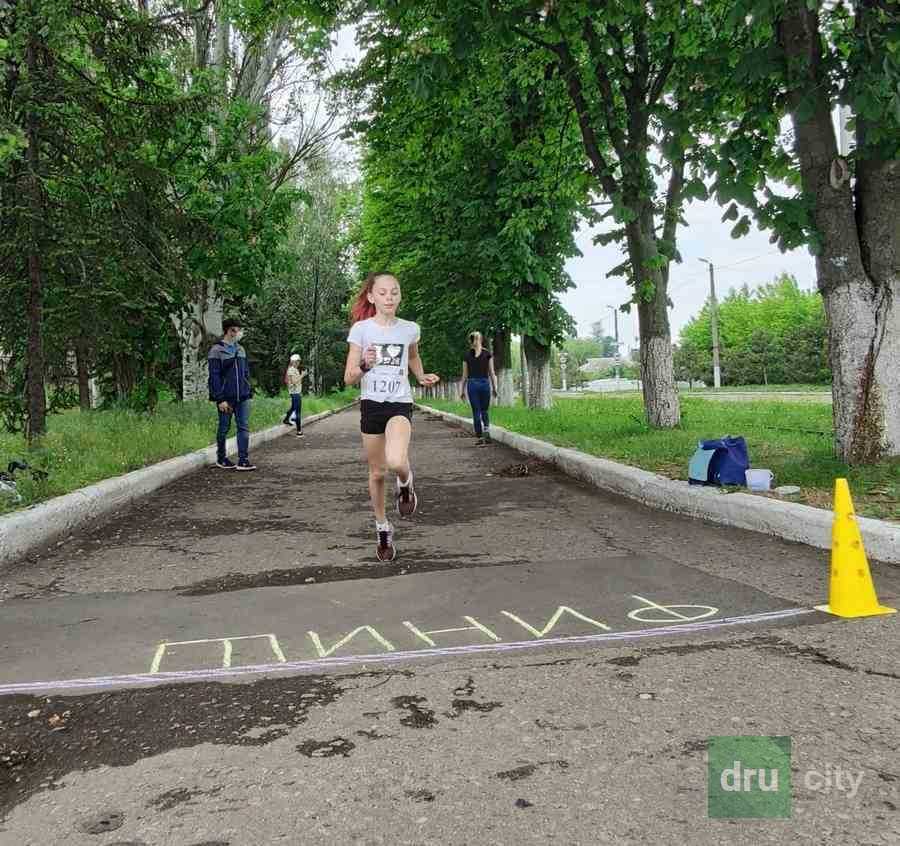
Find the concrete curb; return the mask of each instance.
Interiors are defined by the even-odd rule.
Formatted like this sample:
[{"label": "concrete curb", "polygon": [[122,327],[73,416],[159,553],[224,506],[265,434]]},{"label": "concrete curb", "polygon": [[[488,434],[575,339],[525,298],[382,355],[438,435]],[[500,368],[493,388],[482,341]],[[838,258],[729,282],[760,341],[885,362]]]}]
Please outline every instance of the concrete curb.
[{"label": "concrete curb", "polygon": [[[492,438],[521,452],[553,464],[565,473],[603,490],[630,498],[648,506],[762,533],[824,549],[831,549],[832,512],[810,506],[741,493],[728,494],[717,488],[690,485],[685,481],[672,480],[654,473],[551,444],[491,425]],[[900,527],[875,519],[859,517],[858,521],[869,558],[900,565]],[[418,408],[469,430],[473,429],[472,421],[457,415],[417,403]]]},{"label": "concrete curb", "polygon": [[[17,561],[98,518],[117,510],[183,476],[214,463],[216,458],[216,446],[214,445],[87,486],[71,493],[54,498],[0,518],[0,568]],[[251,447],[258,447],[294,430],[280,424],[251,434]],[[357,403],[351,403],[340,408],[320,413],[303,420],[305,426],[346,410]],[[237,450],[236,438],[230,438],[227,443],[228,455],[234,455]]]}]

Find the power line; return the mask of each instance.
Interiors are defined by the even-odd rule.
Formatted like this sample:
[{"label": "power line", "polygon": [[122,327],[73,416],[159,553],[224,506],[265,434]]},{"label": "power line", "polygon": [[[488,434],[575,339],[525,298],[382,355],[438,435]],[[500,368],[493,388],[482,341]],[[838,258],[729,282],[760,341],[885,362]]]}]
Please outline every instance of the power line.
[{"label": "power line", "polygon": [[717,266],[718,270],[722,270],[737,266],[761,258],[780,253],[779,249],[744,259],[728,265]]},{"label": "power line", "polygon": [[[760,258],[781,253],[777,249],[766,253],[746,258],[728,265],[716,265],[716,269],[720,271],[738,266]],[[687,279],[679,281],[675,286],[670,288],[668,294],[672,295],[695,283],[705,281],[703,278],[694,276]]]},{"label": "power line", "polygon": [[669,289],[668,293],[672,295],[683,289],[689,285],[691,285],[699,281],[706,281],[700,277],[691,277],[691,278],[679,281],[677,285]]}]

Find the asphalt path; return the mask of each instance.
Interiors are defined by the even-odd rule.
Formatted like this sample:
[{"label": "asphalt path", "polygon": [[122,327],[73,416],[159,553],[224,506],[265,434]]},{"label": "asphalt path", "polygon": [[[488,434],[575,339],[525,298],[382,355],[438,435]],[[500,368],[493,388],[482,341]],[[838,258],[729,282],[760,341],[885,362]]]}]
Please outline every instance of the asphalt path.
[{"label": "asphalt path", "polygon": [[[744,837],[759,842],[899,842],[897,617],[842,622],[810,609],[827,598],[827,554],[806,547],[656,511],[593,490],[504,447],[477,448],[465,433],[417,413],[413,450],[421,511],[411,520],[396,520],[399,558],[387,566],[376,561],[356,414],[352,410],[309,427],[305,441],[286,436],[254,452],[258,473],[198,472],[0,574],[0,836],[0,843],[340,843],[653,842],[664,837],[714,843]],[[792,820],[708,820],[704,753],[710,736],[740,734],[792,736],[796,772]],[[895,606],[900,595],[899,569],[872,562],[881,600]],[[839,766],[866,774],[852,800],[831,775]],[[807,773],[827,770],[832,789],[807,788]]]}]

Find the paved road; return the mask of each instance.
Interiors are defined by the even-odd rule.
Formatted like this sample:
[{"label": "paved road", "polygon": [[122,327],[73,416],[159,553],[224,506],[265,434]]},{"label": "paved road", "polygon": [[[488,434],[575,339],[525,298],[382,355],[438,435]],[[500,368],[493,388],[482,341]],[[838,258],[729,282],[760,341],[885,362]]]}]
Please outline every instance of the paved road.
[{"label": "paved road", "polygon": [[[414,457],[421,494],[421,514],[399,524],[397,563],[376,564],[355,415],[351,411],[310,427],[304,443],[288,437],[254,453],[261,472],[237,476],[211,469],[183,479],[124,513],[0,575],[0,844],[91,844],[445,843],[722,841],[891,843],[900,841],[897,617],[840,622],[808,610],[824,598],[828,562],[820,551],[650,510],[596,492],[502,447],[476,449],[470,437],[417,415]],[[714,735],[791,735],[794,767],[793,819],[726,821],[707,819],[706,743]],[[873,564],[882,600],[900,601],[900,569]],[[832,776],[838,769],[864,775],[852,797]]]}]

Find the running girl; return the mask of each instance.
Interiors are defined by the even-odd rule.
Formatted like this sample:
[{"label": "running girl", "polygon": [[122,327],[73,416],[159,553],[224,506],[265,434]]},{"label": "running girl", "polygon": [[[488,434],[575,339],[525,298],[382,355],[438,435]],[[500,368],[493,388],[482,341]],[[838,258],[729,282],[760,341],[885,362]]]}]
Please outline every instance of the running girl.
[{"label": "running girl", "polygon": [[395,315],[401,299],[400,285],[390,272],[377,272],[368,275],[351,310],[351,328],[348,339],[349,349],[343,382],[348,385],[361,383],[361,432],[369,469],[369,490],[376,523],[378,561],[391,561],[395,558],[394,531],[385,514],[385,469],[395,473],[395,500],[400,516],[410,516],[416,511],[417,501],[408,455],[413,399],[408,376],[410,370],[424,388],[440,382],[439,375],[425,373],[418,351],[420,331],[416,323],[400,319]]}]

